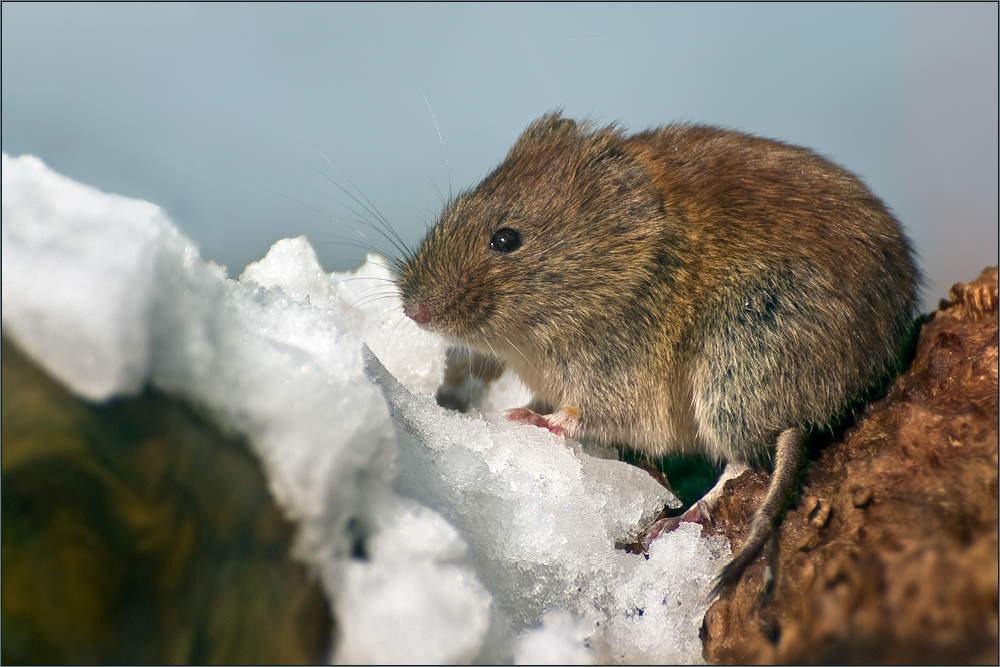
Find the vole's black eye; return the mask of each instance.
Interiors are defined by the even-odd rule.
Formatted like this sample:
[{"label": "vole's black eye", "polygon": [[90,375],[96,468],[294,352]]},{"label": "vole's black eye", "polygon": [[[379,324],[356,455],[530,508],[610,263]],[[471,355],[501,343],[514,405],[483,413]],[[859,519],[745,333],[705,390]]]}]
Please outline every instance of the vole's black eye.
[{"label": "vole's black eye", "polygon": [[490,242],[490,247],[494,252],[503,253],[509,253],[521,247],[522,241],[518,232],[509,228],[503,228],[493,233]]}]

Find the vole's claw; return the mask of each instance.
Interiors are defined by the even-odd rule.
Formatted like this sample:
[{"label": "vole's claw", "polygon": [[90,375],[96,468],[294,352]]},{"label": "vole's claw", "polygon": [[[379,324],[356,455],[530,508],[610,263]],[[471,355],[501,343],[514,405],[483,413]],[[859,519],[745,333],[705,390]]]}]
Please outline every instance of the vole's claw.
[{"label": "vole's claw", "polygon": [[702,525],[707,525],[712,523],[712,513],[715,503],[710,502],[703,498],[698,501],[682,515],[681,520],[691,522],[698,523]]}]

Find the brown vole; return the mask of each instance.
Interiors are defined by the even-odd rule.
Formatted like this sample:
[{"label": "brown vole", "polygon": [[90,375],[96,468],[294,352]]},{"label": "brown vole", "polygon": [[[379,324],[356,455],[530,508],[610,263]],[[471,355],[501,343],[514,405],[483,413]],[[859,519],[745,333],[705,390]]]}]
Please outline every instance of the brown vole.
[{"label": "brown vole", "polygon": [[721,574],[720,585],[735,582],[764,545],[776,514],[789,493],[802,455],[802,427],[825,424],[851,399],[887,372],[915,314],[919,279],[910,244],[886,206],[852,174],[807,149],[716,127],[673,125],[628,136],[613,126],[595,129],[553,113],[530,124],[500,165],[477,186],[449,202],[415,254],[401,264],[397,282],[406,314],[422,326],[501,359],[520,376],[535,397],[528,410],[514,411],[514,417],[572,436],[630,446],[653,457],[687,452],[742,465],[775,464],[769,490],[751,525],[744,548]]}]

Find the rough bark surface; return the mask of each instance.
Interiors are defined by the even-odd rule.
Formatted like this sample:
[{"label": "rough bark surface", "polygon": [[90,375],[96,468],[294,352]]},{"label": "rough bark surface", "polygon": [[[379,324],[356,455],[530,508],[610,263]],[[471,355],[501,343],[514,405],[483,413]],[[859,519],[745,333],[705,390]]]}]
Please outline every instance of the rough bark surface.
[{"label": "rough bark surface", "polygon": [[[949,300],[923,324],[912,366],[895,380],[887,396],[867,406],[843,437],[821,450],[807,470],[801,493],[789,510],[766,554],[750,567],[740,584],[710,607],[703,624],[704,658],[713,663],[998,663],[998,272],[994,266],[969,285],[955,284]],[[738,550],[752,513],[766,490],[767,474],[749,472],[732,481],[708,531],[728,535]]]}]

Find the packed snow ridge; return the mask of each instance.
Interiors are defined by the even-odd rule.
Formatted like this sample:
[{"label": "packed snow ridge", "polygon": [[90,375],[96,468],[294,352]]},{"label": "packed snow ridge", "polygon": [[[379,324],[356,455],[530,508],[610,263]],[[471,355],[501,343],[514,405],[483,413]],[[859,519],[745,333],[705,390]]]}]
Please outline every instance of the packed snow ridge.
[{"label": "packed snow ridge", "polygon": [[298,525],[296,554],[318,573],[335,611],[338,640],[330,657],[333,662],[418,663],[489,662],[552,663],[632,662],[701,663],[699,632],[712,579],[730,555],[725,539],[702,537],[699,527],[688,523],[652,544],[648,559],[614,548],[633,539],[674,497],[642,470],[620,462],[595,458],[543,429],[509,423],[496,410],[523,404],[529,397],[509,373],[493,384],[479,409],[462,414],[438,407],[433,396],[442,380],[447,343],[404,318],[385,262],[374,254],[353,274],[325,274],[305,237],[281,240],[234,281],[222,267],[204,260],[157,205],[101,192],[55,173],[36,158],[2,156],[2,330],[45,369],[79,395],[94,402],[137,393],[147,384],[207,408],[224,428],[246,435],[263,463],[273,494]]}]

